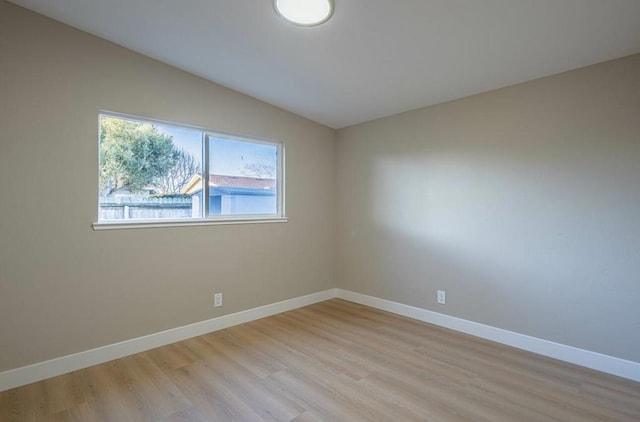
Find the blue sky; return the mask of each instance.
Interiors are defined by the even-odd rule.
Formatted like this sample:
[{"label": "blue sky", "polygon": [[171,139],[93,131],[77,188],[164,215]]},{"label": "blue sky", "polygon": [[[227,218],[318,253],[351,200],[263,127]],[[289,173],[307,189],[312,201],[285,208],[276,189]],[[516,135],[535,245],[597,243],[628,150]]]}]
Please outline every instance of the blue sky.
[{"label": "blue sky", "polygon": [[[273,145],[245,142],[222,137],[210,137],[210,173],[234,176],[247,176],[247,165],[256,164],[261,164],[275,168],[277,167],[277,147]],[[168,135],[172,136],[174,144],[177,148],[182,148],[202,162],[202,131],[181,127],[156,124],[158,130]]]}]

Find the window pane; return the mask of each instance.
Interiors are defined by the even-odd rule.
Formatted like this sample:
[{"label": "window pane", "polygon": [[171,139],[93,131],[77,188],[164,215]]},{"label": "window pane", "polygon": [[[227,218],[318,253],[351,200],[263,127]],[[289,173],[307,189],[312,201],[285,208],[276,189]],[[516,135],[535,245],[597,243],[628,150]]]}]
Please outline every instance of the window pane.
[{"label": "window pane", "polygon": [[188,192],[191,185],[201,184],[202,164],[202,135],[200,131],[177,126],[153,123],[105,115],[100,115],[99,200],[99,221],[130,220],[181,219],[202,216],[201,202]]},{"label": "window pane", "polygon": [[278,214],[278,209],[277,179],[278,175],[278,146],[273,144],[259,143],[211,135],[209,139],[209,215],[251,215]]}]

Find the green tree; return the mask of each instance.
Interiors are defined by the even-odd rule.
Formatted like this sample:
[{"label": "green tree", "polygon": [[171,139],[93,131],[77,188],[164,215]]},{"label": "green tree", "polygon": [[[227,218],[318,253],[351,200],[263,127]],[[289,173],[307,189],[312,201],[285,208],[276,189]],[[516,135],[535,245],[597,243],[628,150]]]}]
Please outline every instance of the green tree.
[{"label": "green tree", "polygon": [[153,185],[154,180],[167,175],[179,159],[180,153],[174,146],[172,137],[160,132],[154,125],[147,123],[130,121],[112,117],[102,116],[100,122],[100,188],[103,193],[108,194],[120,188],[125,188],[132,192],[139,192],[148,186]]}]

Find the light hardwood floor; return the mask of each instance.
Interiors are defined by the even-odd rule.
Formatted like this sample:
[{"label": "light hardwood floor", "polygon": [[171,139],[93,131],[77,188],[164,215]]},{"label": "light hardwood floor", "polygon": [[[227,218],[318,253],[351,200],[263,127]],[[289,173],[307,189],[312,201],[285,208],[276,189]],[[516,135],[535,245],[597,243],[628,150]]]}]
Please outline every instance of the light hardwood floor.
[{"label": "light hardwood floor", "polygon": [[0,393],[0,421],[333,421],[510,421],[640,421],[640,384],[589,370],[338,299],[328,301],[145,352],[26,386]]}]

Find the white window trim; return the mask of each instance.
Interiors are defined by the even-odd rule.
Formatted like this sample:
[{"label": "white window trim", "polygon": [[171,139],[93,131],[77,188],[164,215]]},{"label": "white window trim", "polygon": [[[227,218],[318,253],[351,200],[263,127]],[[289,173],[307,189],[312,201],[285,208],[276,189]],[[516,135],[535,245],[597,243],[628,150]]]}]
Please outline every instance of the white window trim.
[{"label": "white window trim", "polygon": [[285,212],[285,147],[284,142],[257,138],[190,125],[103,110],[99,110],[98,117],[106,116],[185,128],[201,131],[203,135],[203,198],[208,195],[209,189],[208,183],[204,181],[208,179],[209,165],[209,136],[222,137],[247,142],[277,146],[279,156],[277,162],[278,213],[274,214],[254,215],[230,215],[208,216],[208,201],[203,201],[203,218],[168,219],[146,220],[115,220],[97,221],[91,224],[94,231],[111,230],[198,226],[221,225],[279,223],[285,223],[289,220]]},{"label": "white window trim", "polygon": [[266,218],[262,217],[256,218],[249,217],[245,218],[225,219],[213,219],[209,218],[205,219],[166,220],[134,220],[130,222],[102,222],[98,222],[91,224],[94,231],[110,230],[133,229],[157,228],[166,227],[179,227],[200,226],[223,225],[252,224],[275,223],[285,223],[289,221],[288,217],[270,217]]}]

